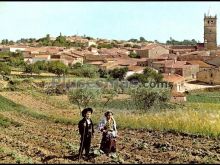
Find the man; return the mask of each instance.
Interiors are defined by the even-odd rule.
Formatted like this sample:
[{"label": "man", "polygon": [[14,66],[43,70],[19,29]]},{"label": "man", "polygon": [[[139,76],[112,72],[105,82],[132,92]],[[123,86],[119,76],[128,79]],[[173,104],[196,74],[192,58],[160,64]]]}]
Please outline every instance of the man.
[{"label": "man", "polygon": [[80,144],[79,153],[79,159],[80,159],[85,148],[85,155],[88,159],[91,143],[91,138],[92,138],[94,134],[94,130],[93,123],[91,119],[91,114],[93,113],[93,109],[91,108],[86,108],[82,111],[82,115],[83,119],[79,121],[78,125],[79,131],[79,132],[81,136],[80,140],[81,140]]}]

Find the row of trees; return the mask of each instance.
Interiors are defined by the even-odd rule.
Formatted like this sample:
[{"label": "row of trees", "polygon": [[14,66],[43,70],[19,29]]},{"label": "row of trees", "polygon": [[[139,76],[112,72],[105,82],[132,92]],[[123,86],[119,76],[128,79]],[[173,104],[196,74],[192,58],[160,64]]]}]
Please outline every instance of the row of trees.
[{"label": "row of trees", "polygon": [[13,45],[14,43],[14,41],[13,40],[3,39],[1,42],[2,45]]},{"label": "row of trees", "polygon": [[174,39],[171,37],[170,38],[170,39],[166,41],[166,44],[173,45],[196,45],[198,43],[195,39],[189,40],[178,41]]},{"label": "row of trees", "polygon": [[[77,105],[80,111],[80,113],[83,108],[90,106],[98,106],[103,110],[107,107],[108,103],[112,102],[116,97],[119,93],[117,89],[115,88],[93,88],[85,87],[83,88],[74,88],[69,91],[67,95],[68,95],[69,101],[73,104]],[[131,89],[127,90],[125,94],[129,95],[131,100],[134,104],[137,110],[146,111],[155,106],[158,106],[166,104],[169,101],[170,97],[170,89],[168,88],[147,88],[140,85],[134,88],[129,88]],[[98,100],[102,100],[98,102],[95,101]],[[100,105],[94,105],[94,103],[98,104]]]},{"label": "row of trees", "polygon": [[0,52],[0,57],[2,60],[3,58],[5,62],[10,66],[16,67],[23,66],[24,66],[25,62],[24,64],[24,59],[22,53],[20,52],[11,52],[7,51],[9,52]]},{"label": "row of trees", "polygon": [[54,41],[50,39],[50,35],[48,34],[47,33],[46,37],[42,38],[37,40],[38,44],[38,46],[54,46],[65,47],[69,48],[70,47],[78,47],[85,48],[86,46],[86,44],[85,43],[75,42],[71,42],[65,39],[67,38],[61,34],[57,37],[56,38]]},{"label": "row of trees", "polygon": [[68,66],[67,66],[63,63],[59,61],[53,61],[49,62],[43,61],[37,61],[36,63],[30,64],[26,64],[25,66],[25,70],[23,70],[27,73],[33,74],[34,73],[38,74],[42,72],[43,71],[47,71],[55,74],[59,76],[63,75],[68,73],[68,68],[69,70]]}]

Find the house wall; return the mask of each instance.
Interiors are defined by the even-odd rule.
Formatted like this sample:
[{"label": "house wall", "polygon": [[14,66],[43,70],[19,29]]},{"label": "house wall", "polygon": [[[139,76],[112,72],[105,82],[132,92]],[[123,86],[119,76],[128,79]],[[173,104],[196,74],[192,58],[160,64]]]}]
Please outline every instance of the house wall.
[{"label": "house wall", "polygon": [[83,58],[75,58],[73,62],[72,63],[72,64],[79,63],[83,64]]},{"label": "house wall", "polygon": [[157,57],[163,54],[169,54],[169,50],[164,48],[161,46],[157,46],[151,49],[140,50],[136,50],[137,54],[142,58],[145,57],[149,58],[153,57]]},{"label": "house wall", "polygon": [[203,82],[210,84],[216,85],[220,85],[220,69],[216,68],[211,68],[213,69],[205,70],[201,71],[197,73],[197,80]]},{"label": "house wall", "polygon": [[26,49],[24,48],[10,48],[10,52],[15,52],[19,50],[20,51],[24,51]]},{"label": "house wall", "polygon": [[148,53],[149,55],[149,50],[147,49],[145,50],[136,50],[137,54],[138,55],[142,58],[145,57],[149,57]]},{"label": "house wall", "polygon": [[173,102],[185,102],[186,101],[186,97],[184,97],[186,96],[182,97],[178,96],[180,97],[172,96],[171,97],[170,101]]},{"label": "house wall", "polygon": [[0,48],[0,52],[5,52],[10,51],[10,48]]},{"label": "house wall", "polygon": [[163,54],[169,54],[169,50],[164,48],[160,46],[158,46],[154,48],[149,50],[148,57],[149,58],[153,57],[157,57]]},{"label": "house wall", "polygon": [[185,91],[185,87],[183,86],[185,86],[185,82],[183,81],[180,82],[172,83],[173,87],[172,88],[173,91],[178,92],[184,92]]}]

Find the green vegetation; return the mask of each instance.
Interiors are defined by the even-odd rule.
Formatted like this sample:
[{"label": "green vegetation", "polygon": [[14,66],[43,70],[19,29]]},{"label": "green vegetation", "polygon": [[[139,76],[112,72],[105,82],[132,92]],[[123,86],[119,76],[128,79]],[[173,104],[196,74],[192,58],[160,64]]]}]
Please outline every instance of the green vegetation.
[{"label": "green vegetation", "polygon": [[99,77],[99,73],[98,70],[99,70],[96,66],[88,64],[81,65],[81,63],[77,63],[73,65],[70,70],[70,74],[80,77],[96,78]]},{"label": "green vegetation", "polygon": [[11,68],[5,63],[0,63],[0,74],[3,75],[9,75],[11,72]]},{"label": "green vegetation", "polygon": [[154,106],[155,107],[161,104],[168,102],[170,98],[170,89],[163,88],[165,89],[159,88],[150,88],[142,87],[138,87],[133,89],[130,91],[131,98],[134,102],[136,106],[136,109],[138,110],[146,111],[150,109],[150,108]]},{"label": "green vegetation", "polygon": [[148,67],[146,67],[143,72],[143,74],[137,73],[130,75],[132,76],[127,77],[127,80],[132,82],[133,81],[137,81],[143,84],[148,83],[150,81],[156,82],[157,83],[162,82],[163,77],[161,73],[158,73],[154,70]]},{"label": "green vegetation", "polygon": [[49,62],[43,61],[37,61],[36,63],[30,64],[26,64],[24,70],[25,73],[30,73],[32,76],[32,73],[40,74],[43,71],[50,72],[56,74],[58,76],[64,75],[68,73],[68,69],[70,68],[63,63],[59,61],[53,61]]},{"label": "green vegetation", "polygon": [[85,48],[86,46],[86,44],[85,43],[75,42],[71,42],[65,39],[67,38],[61,34],[57,37],[56,38],[54,41],[50,40],[50,35],[48,34],[47,33],[46,37],[38,39],[37,42],[38,42],[38,46],[51,46],[66,47],[68,48],[73,47],[78,47]]},{"label": "green vegetation", "polygon": [[171,37],[170,36],[170,40],[168,40],[167,39],[166,44],[173,45],[196,45],[197,43],[197,41],[195,39],[189,40],[178,41],[174,39]]},{"label": "green vegetation", "polygon": [[128,56],[132,58],[140,58],[140,55],[136,54],[138,53],[130,52],[130,54]]},{"label": "green vegetation", "polygon": [[14,43],[14,41],[12,40],[9,41],[8,39],[3,39],[1,42],[2,45],[13,45]]},{"label": "green vegetation", "polygon": [[100,97],[100,93],[101,94],[99,89],[90,88],[86,87],[82,88],[75,88],[71,90],[68,94],[68,99],[69,97],[70,102],[77,105],[81,113],[82,108],[85,108],[89,106],[89,102],[90,103],[94,100],[98,99]]},{"label": "green vegetation", "polygon": [[202,91],[198,92],[194,92],[190,93],[190,94],[187,98],[188,102],[197,103],[219,103],[220,101],[220,93],[218,92],[207,92]]},{"label": "green vegetation", "polygon": [[114,47],[113,44],[109,43],[111,44],[107,43],[101,43],[103,44],[98,44],[97,48],[99,49],[104,48],[110,49]]},{"label": "green vegetation", "polygon": [[124,68],[116,68],[112,70],[109,70],[109,75],[115,79],[119,79],[120,80],[124,79],[125,76],[128,70],[128,68],[126,67],[122,67]]},{"label": "green vegetation", "polygon": [[48,71],[55,74],[59,76],[64,75],[68,73],[68,68],[69,70],[68,66],[67,66],[63,63],[59,61],[52,61],[48,63]]},{"label": "green vegetation", "polygon": [[5,98],[1,96],[0,97],[0,103],[1,101],[0,108],[0,112],[3,111],[9,111],[16,112],[20,114],[26,115],[34,118],[37,119],[51,121],[56,123],[60,123],[68,125],[71,124],[76,124],[78,119],[78,117],[77,116],[73,117],[73,120],[72,120],[58,116],[56,116],[52,114],[48,114],[36,112],[35,110],[28,109],[28,108],[21,105],[17,104],[12,101]]},{"label": "green vegetation", "polygon": [[0,127],[5,127],[5,128],[11,125],[13,125],[17,127],[17,126],[21,126],[21,124],[12,120],[13,119],[10,119],[1,114],[0,115]]}]

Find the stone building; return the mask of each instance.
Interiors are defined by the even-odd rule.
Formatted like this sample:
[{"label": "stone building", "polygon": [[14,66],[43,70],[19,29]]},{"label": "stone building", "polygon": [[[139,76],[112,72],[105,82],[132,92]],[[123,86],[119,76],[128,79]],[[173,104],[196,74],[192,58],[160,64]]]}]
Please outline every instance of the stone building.
[{"label": "stone building", "polygon": [[204,18],[204,46],[206,50],[216,50],[217,48],[217,16],[212,16],[208,14],[207,16],[205,13]]},{"label": "stone building", "polygon": [[204,82],[210,84],[216,85],[220,85],[220,68],[212,68],[208,70],[204,70],[197,73],[197,80],[201,82]]},{"label": "stone building", "polygon": [[157,57],[163,54],[169,54],[169,50],[160,45],[156,44],[149,44],[144,47],[140,49],[137,49],[136,52],[141,58],[148,58]]}]

